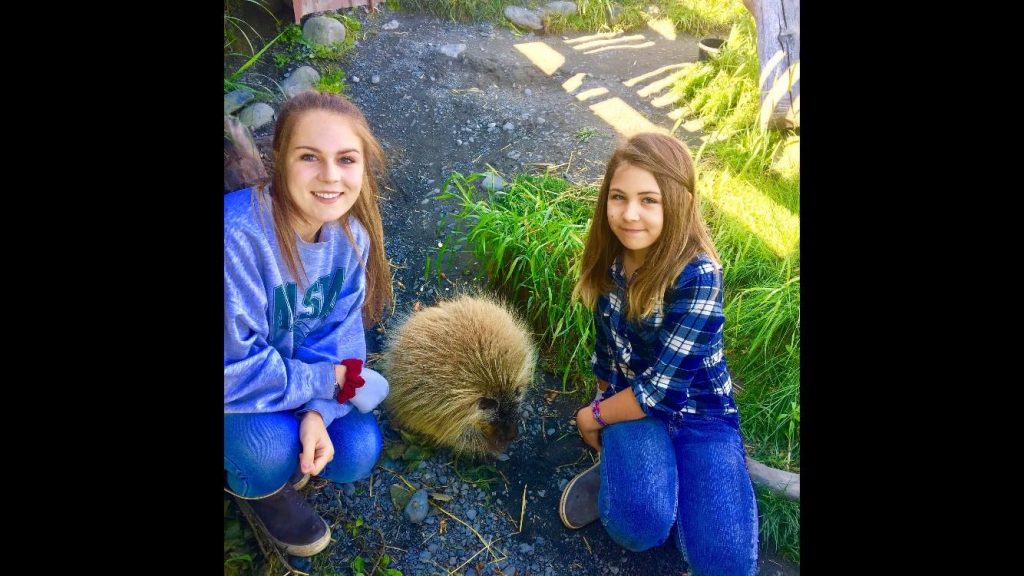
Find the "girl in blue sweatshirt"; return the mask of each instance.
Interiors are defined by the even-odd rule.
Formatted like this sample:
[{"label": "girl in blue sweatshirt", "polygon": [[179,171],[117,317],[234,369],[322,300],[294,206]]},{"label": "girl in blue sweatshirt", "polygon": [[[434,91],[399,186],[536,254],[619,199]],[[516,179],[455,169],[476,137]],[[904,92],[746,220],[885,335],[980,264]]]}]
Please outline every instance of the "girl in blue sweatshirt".
[{"label": "girl in blue sweatshirt", "polygon": [[313,556],[330,544],[330,528],[296,491],[314,474],[343,484],[367,477],[382,450],[381,432],[371,412],[387,395],[389,385],[381,375],[361,365],[366,360],[365,330],[378,322],[393,293],[385,254],[376,178],[383,170],[384,154],[359,108],[340,96],[310,91],[288,100],[279,111],[273,141],[273,175],[267,184],[224,195],[224,461],[227,491],[244,500],[274,541],[292,556]]}]

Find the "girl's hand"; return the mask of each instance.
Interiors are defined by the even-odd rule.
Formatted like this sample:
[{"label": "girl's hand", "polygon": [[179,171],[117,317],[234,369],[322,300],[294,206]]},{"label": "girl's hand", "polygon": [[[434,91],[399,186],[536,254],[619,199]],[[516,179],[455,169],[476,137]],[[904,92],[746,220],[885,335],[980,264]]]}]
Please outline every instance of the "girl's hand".
[{"label": "girl's hand", "polygon": [[334,448],[322,418],[320,414],[314,411],[310,411],[303,414],[299,432],[302,449],[300,456],[300,469],[302,473],[316,475],[320,473],[327,464],[334,458]]},{"label": "girl's hand", "polygon": [[585,443],[600,453],[601,448],[600,431],[602,427],[596,421],[593,416],[592,410],[590,405],[586,405],[579,410],[576,415],[576,424],[581,435]]}]

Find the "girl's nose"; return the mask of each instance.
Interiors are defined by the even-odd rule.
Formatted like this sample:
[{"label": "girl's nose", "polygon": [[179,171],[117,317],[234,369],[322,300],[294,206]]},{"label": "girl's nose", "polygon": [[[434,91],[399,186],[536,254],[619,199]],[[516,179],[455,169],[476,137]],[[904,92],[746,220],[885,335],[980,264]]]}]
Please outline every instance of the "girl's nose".
[{"label": "girl's nose", "polygon": [[324,164],[324,168],[320,172],[319,178],[326,183],[333,183],[340,180],[340,168],[333,163],[328,162]]}]

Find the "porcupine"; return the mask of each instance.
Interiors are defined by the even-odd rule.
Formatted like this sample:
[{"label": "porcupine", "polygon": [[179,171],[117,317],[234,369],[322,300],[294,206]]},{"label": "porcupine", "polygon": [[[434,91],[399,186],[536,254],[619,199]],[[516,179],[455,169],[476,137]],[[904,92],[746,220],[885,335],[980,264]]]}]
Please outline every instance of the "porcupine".
[{"label": "porcupine", "polygon": [[402,428],[419,433],[456,452],[476,455],[501,453],[518,434],[518,423],[521,403],[533,379],[537,358],[537,349],[525,324],[510,309],[490,297],[479,295],[464,295],[415,312],[391,334],[384,355],[382,368],[390,384],[390,393],[385,402],[394,423]]}]

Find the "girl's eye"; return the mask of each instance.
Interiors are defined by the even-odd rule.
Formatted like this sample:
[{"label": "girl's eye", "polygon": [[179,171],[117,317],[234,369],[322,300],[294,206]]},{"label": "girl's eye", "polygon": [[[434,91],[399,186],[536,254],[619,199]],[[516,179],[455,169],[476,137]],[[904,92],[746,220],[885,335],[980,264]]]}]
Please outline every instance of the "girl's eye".
[{"label": "girl's eye", "polygon": [[316,159],[315,155],[307,153],[300,156],[300,160],[305,161],[315,161]]},{"label": "girl's eye", "polygon": [[339,159],[339,163],[345,164],[349,164],[354,163],[354,159],[350,157],[343,157]]},{"label": "girl's eye", "polygon": [[649,197],[644,199],[644,202],[648,204],[656,204],[658,203],[656,199]]}]

